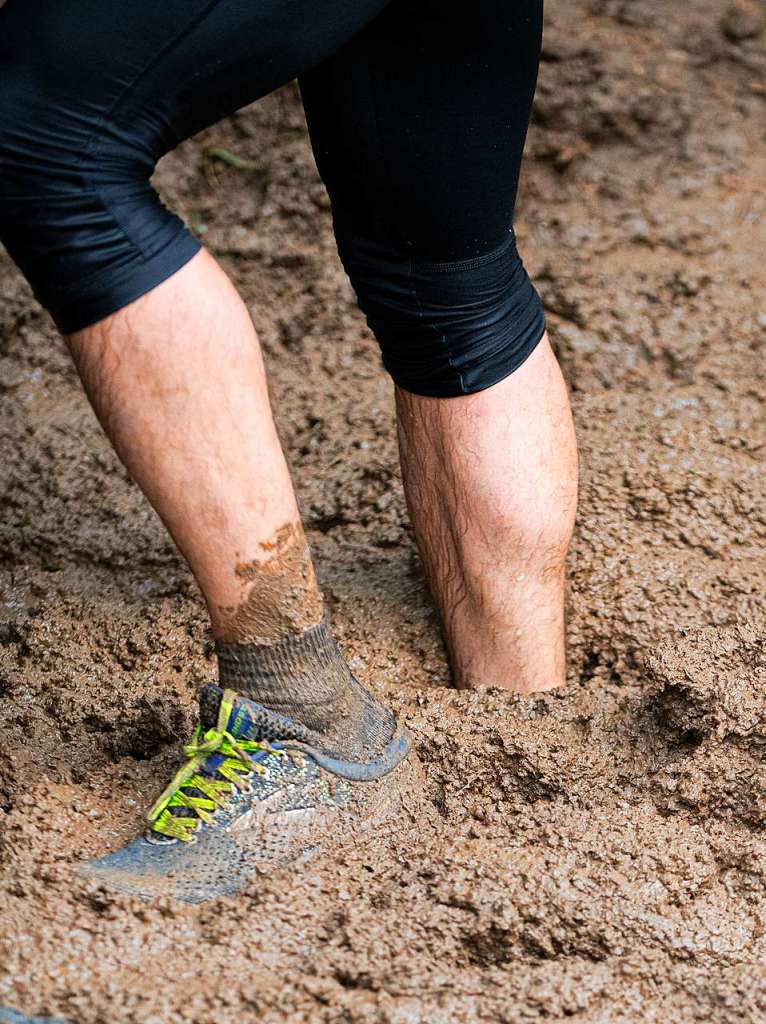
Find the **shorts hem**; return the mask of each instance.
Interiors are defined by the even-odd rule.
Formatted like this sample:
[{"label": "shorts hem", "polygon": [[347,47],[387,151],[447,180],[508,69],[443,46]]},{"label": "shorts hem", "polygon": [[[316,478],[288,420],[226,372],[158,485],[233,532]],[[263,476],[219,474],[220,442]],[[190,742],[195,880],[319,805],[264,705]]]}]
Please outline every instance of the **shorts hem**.
[{"label": "shorts hem", "polygon": [[423,397],[442,399],[450,399],[478,393],[494,386],[512,375],[528,360],[544,337],[546,330],[544,315],[541,310],[529,330],[529,336],[522,346],[515,349],[511,358],[506,362],[502,362],[502,356],[495,357],[492,368],[469,383],[465,382],[463,373],[459,375],[452,384],[444,384],[433,386],[423,383],[408,384],[392,376],[397,387],[403,391]]},{"label": "shorts hem", "polygon": [[55,322],[62,334],[69,335],[94,325],[126,307],[154,289],[181,269],[202,249],[202,243],[185,231],[166,247],[151,258],[129,264],[118,275],[113,271],[110,279],[102,283],[93,281],[91,294],[71,298],[66,305],[60,305],[55,309],[48,307]]}]

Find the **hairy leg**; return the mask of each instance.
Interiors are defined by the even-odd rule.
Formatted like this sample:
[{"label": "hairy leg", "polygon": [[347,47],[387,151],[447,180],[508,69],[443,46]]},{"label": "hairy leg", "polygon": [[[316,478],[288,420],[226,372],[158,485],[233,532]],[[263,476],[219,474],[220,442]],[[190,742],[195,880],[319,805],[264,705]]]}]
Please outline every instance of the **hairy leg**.
[{"label": "hairy leg", "polygon": [[[147,830],[127,846],[81,867],[82,876],[147,898],[166,893],[193,902],[238,890],[254,873],[254,862],[295,858],[314,849],[327,836],[363,827],[399,796],[398,782],[383,780],[402,764],[408,752],[407,734],[397,734],[394,715],[357,682],[331,636],[291,484],[272,419],[260,351],[250,319],[234,289],[209,255],[200,252],[176,274],[119,313],[67,339],[101,423],[132,474],[158,511],[190,565],[206,597],[217,640],[220,687],[202,688],[199,727],[183,764],[149,812]],[[239,844],[226,835],[229,828],[248,833]],[[374,778],[373,790],[351,786]],[[271,741],[287,741],[282,750],[265,746]],[[201,847],[193,845],[204,827]]]},{"label": "hairy leg", "polygon": [[328,625],[288,471],[271,414],[262,357],[250,317],[230,281],[204,250],[158,287],[100,323],[70,336],[67,341],[95,411],[124,463],[163,520],[191,568],[206,599],[218,648],[220,683],[300,722],[330,753],[367,761],[391,738],[394,717],[358,684],[336,646]]},{"label": "hairy leg", "polygon": [[68,337],[67,341],[93,407],[123,462],[164,522],[192,570],[206,599],[216,637],[237,639],[237,623],[254,583],[254,564],[266,562],[278,546],[303,550],[293,556],[306,582],[294,595],[293,608],[273,608],[277,621],[261,624],[257,639],[273,643],[285,633],[316,625],[321,616],[322,604],[308,556],[291,481],[272,418],[262,357],[251,319],[233,286],[208,253],[202,251],[177,273],[137,301],[95,325]]},{"label": "hairy leg", "polygon": [[445,399],[423,397],[397,389],[400,455],[406,496],[424,566],[442,621],[455,682],[459,686],[491,685],[528,693],[562,685],[565,671],[564,626],[565,561],[574,521],[577,493],[577,450],[566,387],[546,336],[521,368],[500,383],[472,395]]}]

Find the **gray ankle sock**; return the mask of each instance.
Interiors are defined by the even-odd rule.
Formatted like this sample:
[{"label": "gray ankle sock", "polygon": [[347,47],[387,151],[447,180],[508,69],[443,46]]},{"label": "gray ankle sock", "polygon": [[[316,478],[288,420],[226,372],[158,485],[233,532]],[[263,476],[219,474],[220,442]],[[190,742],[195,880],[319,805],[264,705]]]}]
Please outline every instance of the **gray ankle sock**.
[{"label": "gray ankle sock", "polygon": [[362,762],[375,759],[392,737],[396,723],[394,715],[358,682],[345,661],[330,631],[327,621],[324,617],[319,624],[303,633],[272,645],[217,642],[220,685],[290,718],[306,727],[313,734],[312,742],[331,755]]}]

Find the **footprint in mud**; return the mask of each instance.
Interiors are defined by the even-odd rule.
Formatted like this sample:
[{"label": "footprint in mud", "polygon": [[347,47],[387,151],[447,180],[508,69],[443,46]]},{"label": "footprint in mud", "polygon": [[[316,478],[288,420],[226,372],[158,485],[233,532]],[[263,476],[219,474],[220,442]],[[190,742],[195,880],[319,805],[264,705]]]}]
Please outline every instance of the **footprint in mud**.
[{"label": "footprint in mud", "polygon": [[755,783],[761,775],[766,734],[766,633],[748,626],[727,629],[708,627],[662,643],[646,662],[651,689],[645,706],[669,745],[671,756],[662,773],[654,779],[660,805],[666,810],[730,820],[756,830],[766,825],[766,792]]},{"label": "footprint in mud", "polygon": [[754,750],[766,741],[766,693],[763,685],[766,680],[766,633],[745,626],[732,629],[710,627],[690,632],[682,638],[664,641],[647,660],[647,671],[652,687],[647,707],[669,736],[679,741],[694,744],[710,738],[740,740],[745,748]]}]

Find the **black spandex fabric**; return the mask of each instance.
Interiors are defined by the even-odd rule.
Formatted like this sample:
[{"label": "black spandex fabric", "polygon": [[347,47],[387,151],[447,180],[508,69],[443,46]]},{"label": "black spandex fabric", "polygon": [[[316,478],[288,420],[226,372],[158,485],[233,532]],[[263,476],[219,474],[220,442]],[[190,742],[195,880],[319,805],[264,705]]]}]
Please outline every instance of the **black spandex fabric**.
[{"label": "black spandex fabric", "polygon": [[542,0],[218,0],[7,0],[0,10],[0,238],[64,333],[77,332],[123,307],[178,271],[201,245],[161,203],[149,180],[158,159],[189,136],[298,76],[317,163],[330,195],[339,252],[394,380],[406,389],[426,395],[453,396],[486,388],[517,369],[545,330],[540,303],[518,258],[511,224],[520,164],[537,73],[542,15]]}]

